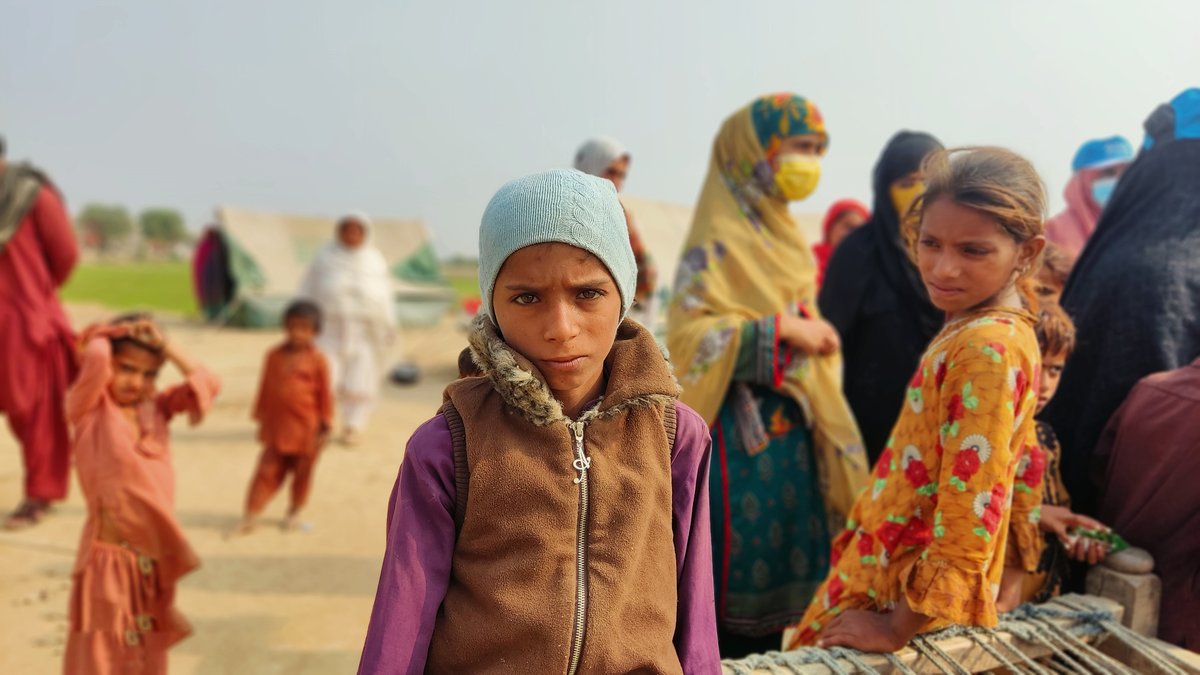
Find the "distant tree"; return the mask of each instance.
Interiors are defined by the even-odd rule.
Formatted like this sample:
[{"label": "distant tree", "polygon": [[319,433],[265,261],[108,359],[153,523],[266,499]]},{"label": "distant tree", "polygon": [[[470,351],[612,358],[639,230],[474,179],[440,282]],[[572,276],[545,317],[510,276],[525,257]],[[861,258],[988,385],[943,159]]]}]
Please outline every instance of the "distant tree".
[{"label": "distant tree", "polygon": [[459,253],[457,254],[453,254],[445,259],[446,264],[453,265],[459,265],[472,266],[478,264],[478,258],[474,256]]},{"label": "distant tree", "polygon": [[102,251],[113,251],[133,232],[133,220],[128,210],[121,205],[91,203],[84,206],[77,219],[77,225],[85,237],[85,242]]},{"label": "distant tree", "polygon": [[152,208],[144,211],[139,215],[139,227],[144,240],[153,244],[157,247],[167,248],[187,239],[188,235],[184,223],[184,218],[177,210],[165,208]]}]

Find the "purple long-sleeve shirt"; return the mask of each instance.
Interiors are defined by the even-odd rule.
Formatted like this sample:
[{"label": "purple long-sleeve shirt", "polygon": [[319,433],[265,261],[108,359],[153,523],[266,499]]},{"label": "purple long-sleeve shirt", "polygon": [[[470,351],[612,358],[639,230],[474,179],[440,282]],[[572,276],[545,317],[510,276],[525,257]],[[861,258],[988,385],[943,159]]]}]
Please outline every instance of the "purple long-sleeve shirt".
[{"label": "purple long-sleeve shirt", "polygon": [[[387,543],[376,598],[359,667],[360,675],[423,674],[439,607],[448,588],[455,537],[455,490],[452,439],[445,418],[439,414],[417,429],[410,439],[389,504]],[[678,612],[674,643],[684,673],[720,673],[715,614],[708,492],[708,476],[711,448],[709,429],[700,416],[682,403],[677,403],[677,432],[671,460],[672,488],[672,519],[677,570]]]}]

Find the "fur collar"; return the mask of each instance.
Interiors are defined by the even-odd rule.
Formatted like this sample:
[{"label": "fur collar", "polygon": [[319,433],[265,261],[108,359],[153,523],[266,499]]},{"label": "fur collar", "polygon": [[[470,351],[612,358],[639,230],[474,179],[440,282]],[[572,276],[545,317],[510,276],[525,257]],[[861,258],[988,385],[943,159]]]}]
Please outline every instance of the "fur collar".
[{"label": "fur collar", "polygon": [[[602,401],[597,407],[581,416],[580,421],[613,417],[636,407],[670,403],[678,397],[680,390],[665,355],[648,331],[634,321],[627,319],[619,326],[615,342],[604,364],[608,381]],[[474,320],[469,333],[469,344],[472,358],[507,404],[536,426],[548,426],[557,422],[571,422],[535,366],[506,343],[489,317],[481,314]]]}]

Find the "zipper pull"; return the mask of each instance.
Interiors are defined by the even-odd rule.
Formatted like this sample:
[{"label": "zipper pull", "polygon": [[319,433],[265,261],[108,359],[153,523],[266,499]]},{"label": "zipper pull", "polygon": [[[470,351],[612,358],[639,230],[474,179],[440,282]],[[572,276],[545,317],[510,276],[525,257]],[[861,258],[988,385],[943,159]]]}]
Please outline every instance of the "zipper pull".
[{"label": "zipper pull", "polygon": [[573,480],[575,484],[580,484],[584,478],[587,470],[590,469],[591,461],[590,457],[586,456],[584,450],[584,424],[581,420],[569,424],[575,441],[575,458],[572,464],[573,468],[579,472],[579,476]]}]

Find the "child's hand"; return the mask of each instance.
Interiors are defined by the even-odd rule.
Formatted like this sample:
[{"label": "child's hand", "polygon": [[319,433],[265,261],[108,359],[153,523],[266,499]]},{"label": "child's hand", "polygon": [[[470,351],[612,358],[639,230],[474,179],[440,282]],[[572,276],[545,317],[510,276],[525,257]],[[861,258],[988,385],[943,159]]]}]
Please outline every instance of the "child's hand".
[{"label": "child's hand", "polygon": [[199,366],[183,351],[179,347],[175,342],[167,340],[158,332],[159,345],[165,358],[176,366],[181,373],[186,377],[190,376]]},{"label": "child's hand", "polygon": [[325,423],[321,423],[316,437],[314,441],[315,450],[318,451],[322,450],[327,445],[331,431],[331,427]]},{"label": "child's hand", "polygon": [[142,319],[129,324],[129,336],[136,340],[153,348],[160,349],[164,348],[165,344],[165,339],[161,331],[153,321],[146,319]]},{"label": "child's hand", "polygon": [[839,646],[857,649],[864,652],[886,653],[898,651],[906,645],[912,635],[900,635],[893,626],[894,613],[888,614],[862,610],[847,610],[835,616],[821,634],[818,644],[821,648]]},{"label": "child's hand", "polygon": [[79,337],[79,343],[84,346],[93,339],[102,338],[114,339],[128,337],[134,337],[134,323],[130,322],[124,322],[115,324],[103,323],[90,325],[83,330]]},{"label": "child's hand", "polygon": [[1108,527],[1089,517],[1075,513],[1064,507],[1048,505],[1042,505],[1040,527],[1043,531],[1055,534],[1063,544],[1072,559],[1094,565],[1108,555],[1108,547],[1103,543],[1073,534],[1072,529],[1082,528],[1109,532]]},{"label": "child's hand", "polygon": [[804,354],[813,355],[826,355],[836,352],[840,347],[840,340],[837,332],[832,325],[822,319],[808,319],[784,314],[780,319],[779,331],[781,339],[789,346]]},{"label": "child's hand", "polygon": [[161,331],[153,321],[146,319],[139,319],[134,321],[127,321],[91,328],[87,334],[93,337],[101,335],[112,338],[128,337],[156,350],[163,348],[165,340]]},{"label": "child's hand", "polygon": [[1085,562],[1090,565],[1096,565],[1109,554],[1109,548],[1107,544],[1082,536],[1072,534],[1064,544],[1071,558],[1080,562]]}]

